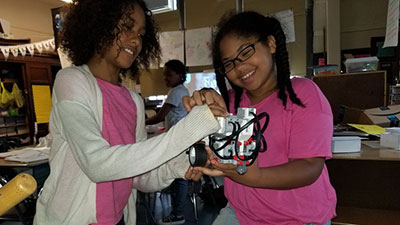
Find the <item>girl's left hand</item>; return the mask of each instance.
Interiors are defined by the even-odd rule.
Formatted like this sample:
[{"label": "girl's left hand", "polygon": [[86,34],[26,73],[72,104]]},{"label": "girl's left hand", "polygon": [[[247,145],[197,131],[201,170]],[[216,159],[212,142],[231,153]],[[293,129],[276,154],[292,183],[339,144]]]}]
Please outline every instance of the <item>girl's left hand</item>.
[{"label": "girl's left hand", "polygon": [[184,178],[187,180],[192,180],[196,181],[200,180],[201,176],[202,178],[203,173],[196,168],[195,168],[191,166],[190,166],[186,172]]}]

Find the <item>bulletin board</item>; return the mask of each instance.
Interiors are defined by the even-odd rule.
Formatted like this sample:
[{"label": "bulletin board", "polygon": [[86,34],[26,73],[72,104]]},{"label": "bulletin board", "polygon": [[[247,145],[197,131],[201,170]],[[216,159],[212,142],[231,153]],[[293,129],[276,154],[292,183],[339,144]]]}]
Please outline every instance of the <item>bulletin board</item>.
[{"label": "bulletin board", "polygon": [[330,75],[318,76],[313,77],[313,81],[316,83],[327,98],[331,106],[334,118],[338,118],[338,114],[340,106],[343,105],[360,109],[365,109],[378,107],[387,105],[386,71],[375,71],[373,72],[347,73],[347,74]]}]

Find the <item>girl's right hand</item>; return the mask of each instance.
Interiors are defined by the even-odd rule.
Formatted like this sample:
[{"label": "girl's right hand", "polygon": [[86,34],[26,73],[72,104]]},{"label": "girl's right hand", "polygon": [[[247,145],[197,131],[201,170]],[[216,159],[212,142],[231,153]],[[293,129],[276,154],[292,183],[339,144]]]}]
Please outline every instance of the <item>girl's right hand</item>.
[{"label": "girl's right hand", "polygon": [[218,94],[214,89],[208,88],[204,88],[198,91],[194,91],[192,97],[186,96],[183,97],[183,104],[185,108],[188,112],[195,106],[203,105],[206,104],[208,105],[210,109],[216,117],[225,117],[228,115],[225,103],[221,95]]},{"label": "girl's right hand", "polygon": [[[202,173],[203,174],[214,177],[219,176],[226,176],[233,173],[236,173],[236,166],[232,164],[221,164],[213,158],[213,153],[209,146],[206,146],[205,149],[207,152],[208,161],[206,166],[202,167],[195,167],[194,169]],[[212,168],[209,167],[210,163],[214,167]]]}]

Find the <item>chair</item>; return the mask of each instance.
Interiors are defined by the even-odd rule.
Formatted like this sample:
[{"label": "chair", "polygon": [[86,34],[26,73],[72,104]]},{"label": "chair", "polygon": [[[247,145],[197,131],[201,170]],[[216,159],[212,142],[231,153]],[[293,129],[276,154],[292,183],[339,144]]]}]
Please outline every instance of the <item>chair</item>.
[{"label": "chair", "polygon": [[[155,225],[156,224],[156,220],[151,205],[151,194],[153,193],[146,193],[139,191],[137,191],[137,206],[143,206],[144,211],[145,209],[144,216],[145,214],[144,220],[145,218],[145,224],[151,225]],[[137,207],[138,209],[140,208],[138,207]]]}]

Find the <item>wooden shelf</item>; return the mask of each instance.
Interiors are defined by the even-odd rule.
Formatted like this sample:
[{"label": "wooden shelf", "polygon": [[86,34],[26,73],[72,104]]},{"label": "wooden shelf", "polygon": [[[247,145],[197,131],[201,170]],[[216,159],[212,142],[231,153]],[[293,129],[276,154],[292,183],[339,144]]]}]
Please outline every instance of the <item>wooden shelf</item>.
[{"label": "wooden shelf", "polygon": [[400,220],[400,211],[394,210],[369,209],[362,208],[346,207],[337,207],[337,217],[332,220],[332,224],[341,225],[382,225],[389,225],[398,224]]},{"label": "wooden shelf", "polygon": [[0,134],[0,137],[10,137],[24,135],[29,134],[29,131],[27,130],[22,130],[17,133],[18,132],[12,132],[4,134]]},{"label": "wooden shelf", "polygon": [[28,124],[24,123],[20,123],[18,124],[9,124],[5,125],[5,124],[0,125],[0,128],[17,127],[20,126],[25,126]]}]

